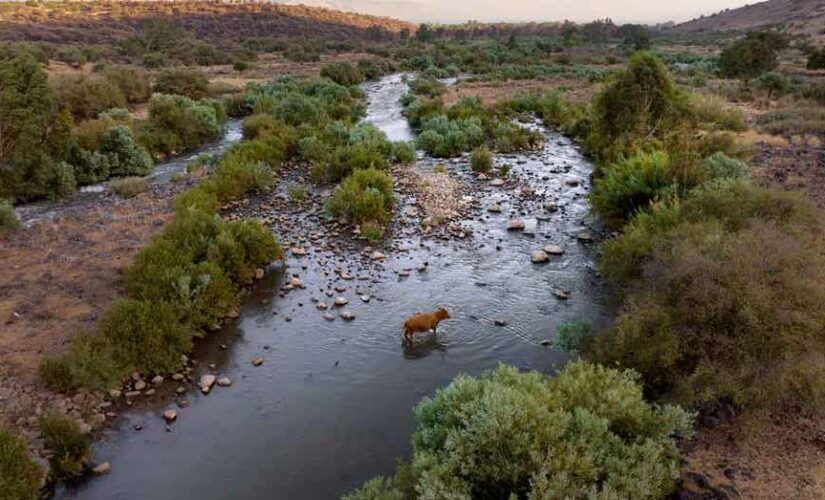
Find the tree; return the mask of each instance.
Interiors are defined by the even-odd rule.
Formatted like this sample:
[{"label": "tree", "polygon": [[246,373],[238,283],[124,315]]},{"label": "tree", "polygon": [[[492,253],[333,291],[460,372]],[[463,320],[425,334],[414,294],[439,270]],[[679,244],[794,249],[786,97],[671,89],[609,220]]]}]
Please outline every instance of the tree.
[{"label": "tree", "polygon": [[420,25],[416,33],[416,37],[418,41],[425,42],[432,42],[435,38],[435,33],[429,25],[425,23]]},{"label": "tree", "polygon": [[46,75],[33,55],[25,51],[15,54],[5,51],[0,51],[0,197],[19,199],[29,199],[45,195],[45,188],[50,166],[49,158],[45,153],[45,145],[53,115],[53,98]]},{"label": "tree", "polygon": [[627,48],[632,48],[633,51],[646,50],[651,48],[650,33],[647,27],[639,24],[626,24],[619,27],[619,35],[623,37],[622,45]]},{"label": "tree", "polygon": [[770,100],[775,96],[780,96],[788,92],[790,88],[790,80],[784,74],[774,71],[763,73],[755,82],[756,86],[761,89],[766,91],[768,100]]},{"label": "tree", "polygon": [[746,37],[738,40],[723,50],[720,56],[719,66],[721,75],[728,78],[740,78],[746,81],[773,70],[778,66],[777,52],[788,46],[787,38],[777,32],[768,31],[747,33]]}]

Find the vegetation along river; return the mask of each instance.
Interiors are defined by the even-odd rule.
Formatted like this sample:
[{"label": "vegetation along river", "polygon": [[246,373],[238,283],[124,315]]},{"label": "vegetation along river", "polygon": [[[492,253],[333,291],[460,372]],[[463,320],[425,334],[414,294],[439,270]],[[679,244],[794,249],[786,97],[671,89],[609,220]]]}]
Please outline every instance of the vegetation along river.
[{"label": "vegetation along river", "polygon": [[[311,202],[304,208],[280,208],[271,215],[271,223],[281,239],[306,249],[306,256],[291,255],[251,292],[239,318],[198,345],[194,381],[204,372],[231,378],[232,387],[216,387],[205,396],[191,382],[184,393],[175,397],[173,386],[123,412],[118,429],[110,431],[95,448],[95,461],[110,461],[113,472],[57,494],[62,498],[105,499],[178,499],[337,498],[373,476],[393,472],[397,458],[409,456],[414,404],[461,373],[477,374],[502,363],[549,373],[566,361],[566,355],[546,345],[555,338],[557,324],[582,320],[597,321],[603,316],[602,291],[593,263],[594,247],[588,240],[590,220],[587,198],[591,165],[568,138],[547,130],[544,150],[496,158],[496,164],[511,163],[510,181],[499,187],[477,179],[470,172],[467,159],[444,162],[422,157],[415,168],[426,174],[441,164],[466,187],[458,196],[467,207],[465,217],[453,222],[450,231],[428,236],[421,231],[422,213],[414,192],[397,187],[399,202],[386,244],[379,248],[385,259],[323,222],[322,188],[311,188]],[[407,86],[398,74],[365,85],[369,107],[366,120],[383,129],[393,141],[413,137],[401,114],[399,99]],[[422,335],[411,350],[402,347],[401,326],[410,314],[446,306],[454,318],[442,323],[437,336]],[[544,264],[531,263],[531,252],[550,244],[562,246],[565,253]],[[527,231],[507,232],[507,220],[523,216]],[[161,414],[168,408],[177,409],[177,421],[167,426]],[[338,314],[343,309],[355,313],[355,320],[345,322]],[[349,303],[337,309],[330,304],[340,295]],[[245,207],[266,215],[269,204]],[[287,186],[295,173],[285,173],[280,185]],[[282,288],[296,276],[302,286]],[[557,203],[558,211],[546,210],[547,203]],[[501,206],[500,213],[487,211],[495,203]],[[330,306],[319,311],[319,301]],[[261,366],[250,363],[261,356]]]}]

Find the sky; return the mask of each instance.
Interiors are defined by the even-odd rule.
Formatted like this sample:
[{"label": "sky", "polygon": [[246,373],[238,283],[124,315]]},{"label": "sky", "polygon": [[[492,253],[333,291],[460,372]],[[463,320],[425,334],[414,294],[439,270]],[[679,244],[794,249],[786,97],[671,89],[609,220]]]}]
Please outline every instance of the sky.
[{"label": "sky", "polygon": [[347,11],[387,16],[415,22],[461,22],[469,20],[486,21],[562,21],[566,19],[577,22],[585,22],[600,18],[609,17],[617,23],[655,23],[671,21],[678,22],[686,21],[703,14],[708,15],[726,8],[734,8],[756,2],[743,0],[550,0],[281,0],[287,3],[318,5]]}]

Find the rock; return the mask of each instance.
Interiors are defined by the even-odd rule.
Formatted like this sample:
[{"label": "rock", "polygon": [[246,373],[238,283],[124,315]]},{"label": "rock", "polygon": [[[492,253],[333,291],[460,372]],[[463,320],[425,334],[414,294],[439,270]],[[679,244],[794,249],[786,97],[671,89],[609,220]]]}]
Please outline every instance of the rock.
[{"label": "rock", "polygon": [[577,187],[580,183],[581,182],[577,179],[567,179],[565,182],[566,185],[570,187]]},{"label": "rock", "polygon": [[149,389],[144,392],[145,397],[146,396],[151,396],[155,395],[156,392],[155,389]]},{"label": "rock", "polygon": [[230,378],[225,376],[220,378],[217,381],[217,385],[220,387],[228,387],[232,385],[232,382]]},{"label": "rock", "polygon": [[335,318],[335,316],[328,312],[324,314],[323,317],[326,321],[333,321]]},{"label": "rock", "polygon": [[494,321],[494,325],[502,327],[507,325],[506,321],[501,319],[495,319]]},{"label": "rock", "polygon": [[229,312],[228,317],[231,319],[235,319],[239,318],[240,314],[238,310],[233,310]]},{"label": "rock", "polygon": [[257,367],[262,365],[264,362],[264,361],[263,357],[259,356],[258,356],[254,358],[251,363],[252,365]]},{"label": "rock", "polygon": [[372,260],[383,260],[386,258],[385,254],[379,251],[374,251],[371,257]]},{"label": "rock", "polygon": [[544,347],[549,346],[552,344],[551,341],[544,339],[546,340],[541,340],[539,343],[539,345],[544,346]]},{"label": "rock", "polygon": [[340,307],[346,305],[349,301],[345,297],[341,296],[337,297],[336,296],[334,303],[336,307]]},{"label": "rock", "polygon": [[263,278],[265,274],[264,270],[261,268],[257,268],[255,271],[255,279],[257,279],[259,280]]},{"label": "rock", "polygon": [[182,386],[178,387],[177,387],[175,392],[179,395],[183,395],[186,391],[187,390],[186,387]]},{"label": "rock", "polygon": [[302,288],[303,284],[301,280],[297,277],[293,277],[290,281],[290,285],[295,288]]},{"label": "rock", "polygon": [[422,272],[426,271],[427,267],[427,265],[426,264],[422,262],[423,263],[419,263],[417,267],[418,272]]},{"label": "rock", "polygon": [[180,381],[184,379],[184,375],[180,373],[175,373],[170,377],[175,381]]},{"label": "rock", "polygon": [[544,204],[544,209],[548,212],[554,212],[558,211],[558,204],[554,202],[548,202]]},{"label": "rock", "polygon": [[151,381],[153,385],[157,386],[162,384],[164,380],[163,376],[160,375],[156,375]]},{"label": "rock", "polygon": [[328,306],[327,305],[325,302],[319,302],[316,304],[316,308],[319,310],[326,310]]},{"label": "rock", "polygon": [[542,250],[536,250],[538,251],[533,251],[531,255],[531,259],[533,263],[544,263],[549,262],[550,258],[546,252]]},{"label": "rock", "polygon": [[525,226],[525,222],[521,219],[515,218],[517,219],[512,219],[508,220],[506,227],[507,231],[518,231],[523,230]]},{"label": "rock", "polygon": [[163,414],[163,418],[169,423],[174,422],[177,418],[177,414],[176,410],[172,409],[167,409]]},{"label": "rock", "polygon": [[529,218],[524,220],[524,226],[522,230],[525,235],[535,236],[538,226],[538,222],[536,218]]},{"label": "rock", "polygon": [[355,319],[355,314],[351,311],[346,310],[348,311],[343,311],[339,314],[344,320],[351,321]]},{"label": "rock", "polygon": [[211,390],[216,381],[216,377],[210,374],[206,374],[201,377],[199,382],[199,386],[201,390],[204,394],[208,394]]},{"label": "rock", "polygon": [[499,213],[503,210],[502,209],[501,205],[497,203],[493,203],[487,208],[488,212],[495,213]]},{"label": "rock", "polygon": [[497,178],[490,181],[489,185],[491,186],[498,187],[502,186],[506,183],[505,182],[503,179]]},{"label": "rock", "polygon": [[550,255],[561,255],[564,253],[564,249],[561,246],[557,245],[548,245],[543,248],[543,251]]},{"label": "rock", "polygon": [[80,422],[79,425],[79,429],[82,434],[90,434],[92,431],[92,426],[89,424],[85,422]]},{"label": "rock", "polygon": [[104,462],[97,465],[91,469],[92,473],[96,475],[103,475],[107,474],[111,472],[111,466],[109,462]]},{"label": "rock", "polygon": [[108,394],[110,398],[115,399],[119,398],[122,394],[120,390],[116,389],[111,389]]},{"label": "rock", "polygon": [[569,298],[570,294],[569,292],[565,291],[558,290],[553,292],[555,297],[559,300],[566,300]]},{"label": "rock", "polygon": [[365,303],[369,303],[370,301],[370,296],[368,295],[363,295],[359,298]]},{"label": "rock", "polygon": [[135,391],[141,391],[145,389],[147,385],[145,381],[141,380],[139,380],[135,382],[133,386]]},{"label": "rock", "polygon": [[128,398],[133,398],[141,396],[142,393],[139,391],[129,391],[125,393],[125,396]]},{"label": "rock", "polygon": [[302,257],[306,255],[306,250],[300,247],[294,247],[290,249],[291,254],[298,257]]},{"label": "rock", "polygon": [[577,239],[584,242],[588,242],[593,241],[594,238],[592,233],[587,230],[586,230],[579,232],[577,235]]}]

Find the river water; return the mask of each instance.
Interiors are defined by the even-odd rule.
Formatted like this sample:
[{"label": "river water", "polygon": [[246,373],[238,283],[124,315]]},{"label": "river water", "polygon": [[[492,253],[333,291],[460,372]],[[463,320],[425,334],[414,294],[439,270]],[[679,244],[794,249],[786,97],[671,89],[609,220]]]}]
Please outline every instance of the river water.
[{"label": "river water", "polygon": [[[359,244],[322,244],[333,237],[324,233],[310,239],[310,232],[323,233],[318,212],[305,215],[284,238],[297,241],[295,227],[301,228],[309,257],[287,257],[283,271],[272,273],[252,291],[237,320],[198,345],[196,378],[207,371],[232,378],[232,388],[216,388],[206,397],[189,384],[186,407],[177,408],[179,421],[167,427],[160,414],[175,404],[168,392],[136,403],[118,419],[118,429],[109,431],[94,449],[96,462],[110,461],[113,472],[57,494],[59,498],[112,499],[334,499],[374,476],[393,472],[397,458],[409,457],[414,405],[460,373],[476,374],[502,363],[551,373],[566,361],[566,355],[542,344],[553,339],[559,323],[583,320],[599,321],[604,313],[600,283],[593,267],[593,246],[577,238],[590,222],[586,197],[591,166],[568,138],[545,130],[547,141],[542,152],[496,159],[513,165],[512,175],[531,185],[540,196],[523,202],[513,189],[491,187],[471,179],[466,161],[450,162],[447,168],[474,185],[472,195],[479,202],[473,216],[461,222],[469,236],[463,239],[422,238],[414,229],[420,220],[409,196],[402,197],[384,263],[372,260]],[[397,74],[365,87],[368,98],[368,121],[384,129],[394,140],[411,138],[397,103],[406,86]],[[400,341],[401,324],[408,315],[446,305],[454,319],[443,322],[436,337],[422,336],[413,349],[404,349]],[[357,319],[326,321],[312,300],[332,301],[324,292],[337,285]],[[563,245],[566,254],[542,265],[531,264],[530,252],[550,243]],[[524,214],[536,235],[506,232],[505,223],[512,214]],[[286,277],[298,273],[307,289],[278,294]],[[344,266],[352,276],[370,275],[371,280],[343,280],[330,271],[331,266]],[[561,206],[558,212],[546,213],[541,206],[552,199]],[[488,213],[485,208],[495,201],[502,202],[503,213]],[[557,300],[553,291],[569,291],[568,300]],[[418,168],[430,168],[437,162],[423,158]],[[255,368],[249,361],[263,356],[264,364]],[[428,263],[425,272],[415,270],[422,261]]]}]

